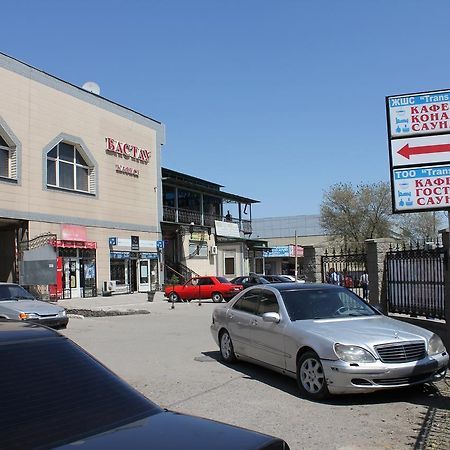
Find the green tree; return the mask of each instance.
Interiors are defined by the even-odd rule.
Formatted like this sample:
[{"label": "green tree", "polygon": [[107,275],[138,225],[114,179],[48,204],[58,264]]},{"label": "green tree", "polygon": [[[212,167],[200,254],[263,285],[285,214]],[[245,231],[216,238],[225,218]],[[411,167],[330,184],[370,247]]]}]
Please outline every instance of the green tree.
[{"label": "green tree", "polygon": [[360,243],[367,239],[391,236],[392,227],[390,189],[389,184],[385,182],[370,184],[362,184],[355,187],[350,183],[339,183],[332,186],[324,194],[320,211],[320,221],[323,228],[328,234],[341,237],[347,244]]}]

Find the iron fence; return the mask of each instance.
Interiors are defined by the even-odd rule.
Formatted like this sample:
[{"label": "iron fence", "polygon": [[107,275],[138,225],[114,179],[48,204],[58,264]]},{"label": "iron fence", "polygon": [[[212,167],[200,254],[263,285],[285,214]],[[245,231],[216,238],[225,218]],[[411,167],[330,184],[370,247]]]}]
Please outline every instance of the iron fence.
[{"label": "iron fence", "polygon": [[444,274],[447,263],[447,254],[444,248],[438,244],[422,243],[415,246],[391,247],[386,256],[385,264],[387,301],[389,312],[404,314],[414,317],[421,316],[432,319],[444,319],[444,293],[445,285]]},{"label": "iron fence", "polygon": [[362,298],[368,299],[368,290],[363,287],[362,281],[364,280],[363,275],[367,270],[366,255],[364,248],[356,248],[352,249],[348,248],[325,250],[325,254],[321,258],[322,283],[329,283],[338,284],[350,289]]}]

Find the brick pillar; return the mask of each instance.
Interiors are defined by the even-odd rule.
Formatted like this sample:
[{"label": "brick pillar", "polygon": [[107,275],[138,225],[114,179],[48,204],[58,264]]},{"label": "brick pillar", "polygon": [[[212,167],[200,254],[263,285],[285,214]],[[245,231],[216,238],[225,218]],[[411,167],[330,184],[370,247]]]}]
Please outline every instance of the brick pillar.
[{"label": "brick pillar", "polygon": [[305,246],[303,248],[303,272],[306,277],[307,282],[322,282],[321,261],[321,256],[324,254],[325,250],[323,247]]},{"label": "brick pillar", "polygon": [[373,305],[380,305],[384,313],[387,313],[387,298],[385,278],[385,258],[386,254],[389,250],[392,240],[388,239],[370,239],[365,241],[365,244],[367,256],[367,266],[369,281],[369,303]]}]

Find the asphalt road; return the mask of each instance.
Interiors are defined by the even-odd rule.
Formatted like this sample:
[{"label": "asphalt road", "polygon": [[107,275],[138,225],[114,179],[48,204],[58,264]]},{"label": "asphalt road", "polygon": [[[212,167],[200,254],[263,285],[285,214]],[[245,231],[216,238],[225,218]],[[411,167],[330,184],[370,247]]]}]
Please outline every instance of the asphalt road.
[{"label": "asphalt road", "polygon": [[[216,305],[210,302],[177,304],[173,310],[167,302],[156,302],[151,305],[151,314],[142,315],[72,319],[64,333],[153,401],[166,408],[230,423],[281,437],[287,441],[292,449],[377,449],[450,448],[450,434],[443,434],[434,419],[444,416],[447,421],[450,408],[450,392],[445,381],[421,390],[413,389],[392,391],[373,394],[335,397],[320,404],[299,398],[295,380],[246,363],[240,363],[230,366],[224,365],[219,358],[219,353],[209,331],[211,312]],[[427,436],[439,436],[432,445],[427,446]]]}]

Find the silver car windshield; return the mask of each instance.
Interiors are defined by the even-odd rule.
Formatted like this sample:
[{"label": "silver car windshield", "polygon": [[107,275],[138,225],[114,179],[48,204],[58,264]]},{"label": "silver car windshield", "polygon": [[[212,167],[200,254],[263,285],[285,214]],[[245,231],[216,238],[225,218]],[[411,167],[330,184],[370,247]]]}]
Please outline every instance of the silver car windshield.
[{"label": "silver car windshield", "polygon": [[25,299],[28,300],[34,300],[33,296],[23,288],[21,286],[12,284],[11,285],[5,284],[7,285],[0,285],[0,301],[17,300]]},{"label": "silver car windshield", "polygon": [[292,321],[303,320],[326,319],[359,316],[367,316],[380,315],[377,311],[373,309],[351,291],[342,288],[328,289],[299,289],[295,290],[281,291],[281,295],[290,318]]}]

